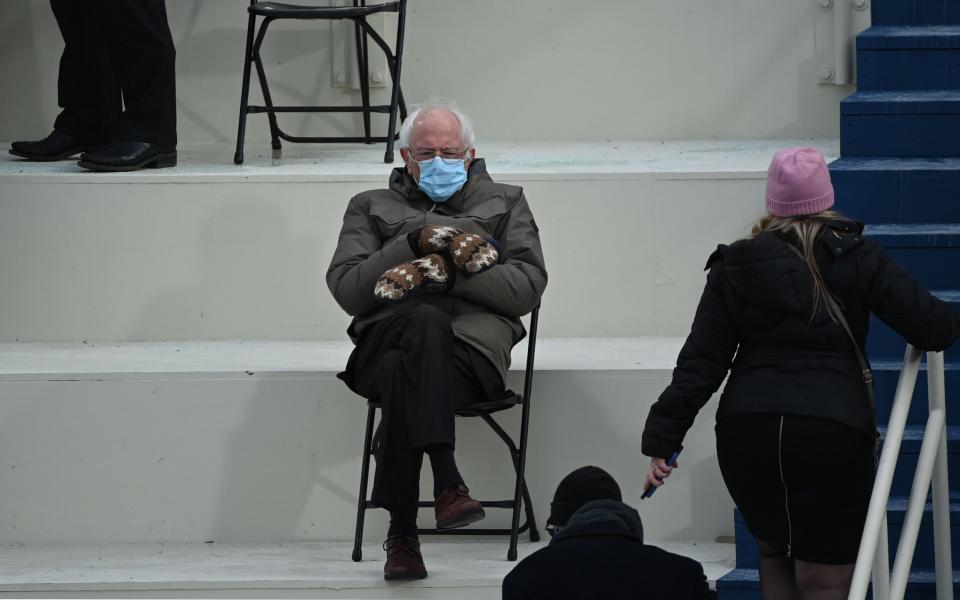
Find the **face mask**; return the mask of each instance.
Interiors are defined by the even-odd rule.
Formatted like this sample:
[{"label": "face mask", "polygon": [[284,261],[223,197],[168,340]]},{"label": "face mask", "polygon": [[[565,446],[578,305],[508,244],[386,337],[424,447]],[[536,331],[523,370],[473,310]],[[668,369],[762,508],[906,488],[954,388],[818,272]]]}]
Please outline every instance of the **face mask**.
[{"label": "face mask", "polygon": [[465,184],[467,177],[464,159],[444,159],[436,155],[432,160],[418,162],[420,170],[419,188],[435,202],[445,202]]}]

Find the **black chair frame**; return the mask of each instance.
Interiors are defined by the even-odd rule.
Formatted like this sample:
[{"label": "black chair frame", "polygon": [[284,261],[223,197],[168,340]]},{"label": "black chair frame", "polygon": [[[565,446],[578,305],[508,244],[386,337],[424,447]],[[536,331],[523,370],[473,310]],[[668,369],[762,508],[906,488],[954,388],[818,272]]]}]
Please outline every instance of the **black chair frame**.
[{"label": "black chair frame", "polygon": [[[366,0],[352,0],[352,6],[333,7],[319,6],[306,6],[251,0],[248,10],[249,14],[243,75],[235,164],[242,164],[247,114],[267,113],[271,135],[271,144],[274,151],[281,150],[281,139],[296,143],[363,143],[386,142],[385,163],[393,163],[398,111],[402,123],[407,114],[400,83],[407,0],[399,0],[367,6]],[[259,51],[271,22],[280,19],[319,20],[350,20],[354,21],[362,106],[274,106]],[[336,136],[316,137],[294,136],[282,131],[277,122],[276,113],[363,113],[364,136]],[[371,37],[386,55],[392,82],[391,100],[389,105],[370,105],[370,84],[367,77],[369,60],[368,41]],[[383,12],[398,12],[398,24],[395,55],[383,38],[366,20],[369,15]],[[252,64],[256,69],[265,105],[250,105],[248,101]],[[371,135],[371,113],[389,113],[387,135],[380,137]],[[263,17],[261,25],[257,29],[256,18]]]},{"label": "black chair frame", "polygon": [[[516,561],[519,534],[528,531],[532,542],[541,540],[525,480],[526,456],[528,441],[528,429],[539,310],[539,305],[531,312],[523,396],[510,391],[504,401],[473,405],[457,411],[458,416],[470,417],[477,416],[483,419],[507,446],[516,474],[514,495],[513,500],[481,501],[482,507],[512,509],[511,528],[502,528],[418,529],[420,535],[460,535],[473,536],[510,535],[510,540],[507,557],[509,561]],[[371,457],[382,432],[382,421],[374,432],[375,412],[381,406],[371,400],[368,405],[354,546],[352,557],[353,561],[361,561],[364,520],[366,510],[380,507],[368,499],[368,481]],[[522,410],[519,446],[491,415],[497,412],[520,404]],[[436,504],[432,501],[420,501],[419,508],[432,508]],[[525,523],[520,523],[521,506],[525,513]]]}]

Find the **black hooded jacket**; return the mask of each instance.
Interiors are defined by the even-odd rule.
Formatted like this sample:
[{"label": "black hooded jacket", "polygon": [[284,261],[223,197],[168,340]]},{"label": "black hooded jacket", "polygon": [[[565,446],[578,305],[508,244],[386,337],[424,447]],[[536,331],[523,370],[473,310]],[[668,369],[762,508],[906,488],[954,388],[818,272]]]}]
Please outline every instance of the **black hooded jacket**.
[{"label": "black hooded jacket", "polygon": [[[783,414],[821,417],[850,425],[874,438],[877,428],[851,340],[822,307],[813,315],[813,279],[805,262],[787,245],[787,240],[778,233],[764,232],[752,238],[721,246],[709,257],[707,282],[690,333],[678,357],[672,381],[649,411],[642,440],[644,455],[666,458],[682,448],[682,440],[699,410],[717,390],[729,371],[730,376],[720,400],[717,420],[736,414]],[[862,237],[862,224],[837,220],[824,229],[814,250],[823,279],[838,303],[863,353],[871,312],[921,350],[941,351],[960,337],[960,317],[949,305],[930,295],[878,245]]]},{"label": "black hooded jacket", "polygon": [[503,600],[703,600],[716,598],[715,592],[710,591],[701,565],[694,560],[644,544],[641,520],[636,510],[624,503],[612,500],[596,500],[584,504],[547,546],[521,561],[503,580]]}]

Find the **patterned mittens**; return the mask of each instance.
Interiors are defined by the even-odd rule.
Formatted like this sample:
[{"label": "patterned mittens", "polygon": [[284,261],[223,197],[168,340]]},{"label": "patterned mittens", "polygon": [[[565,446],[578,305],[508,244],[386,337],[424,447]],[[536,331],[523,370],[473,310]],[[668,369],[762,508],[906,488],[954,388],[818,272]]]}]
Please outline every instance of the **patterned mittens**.
[{"label": "patterned mittens", "polygon": [[374,294],[378,301],[384,303],[391,303],[402,302],[413,296],[423,294],[437,294],[445,292],[452,287],[453,279],[445,258],[434,253],[397,266],[384,272],[376,282]]},{"label": "patterned mittens", "polygon": [[494,266],[498,260],[498,251],[494,243],[476,234],[467,233],[455,227],[439,225],[428,225],[420,231],[418,243],[420,254],[425,255],[435,253],[443,254],[450,257],[455,267],[469,274],[479,273]]}]

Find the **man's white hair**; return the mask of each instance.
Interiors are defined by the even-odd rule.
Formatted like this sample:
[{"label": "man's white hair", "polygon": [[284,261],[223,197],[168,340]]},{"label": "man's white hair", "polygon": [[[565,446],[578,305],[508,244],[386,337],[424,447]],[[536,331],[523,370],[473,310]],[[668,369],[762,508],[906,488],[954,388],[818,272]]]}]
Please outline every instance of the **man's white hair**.
[{"label": "man's white hair", "polygon": [[461,112],[452,100],[444,99],[430,99],[409,114],[402,124],[399,132],[398,149],[410,148],[410,144],[416,127],[418,118],[423,115],[434,110],[441,110],[449,112],[456,117],[460,125],[460,132],[461,140],[465,148],[469,149],[474,147],[476,140],[476,136],[471,119]]}]

